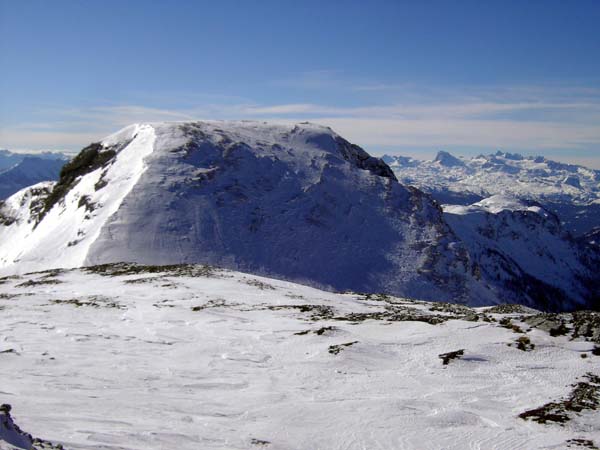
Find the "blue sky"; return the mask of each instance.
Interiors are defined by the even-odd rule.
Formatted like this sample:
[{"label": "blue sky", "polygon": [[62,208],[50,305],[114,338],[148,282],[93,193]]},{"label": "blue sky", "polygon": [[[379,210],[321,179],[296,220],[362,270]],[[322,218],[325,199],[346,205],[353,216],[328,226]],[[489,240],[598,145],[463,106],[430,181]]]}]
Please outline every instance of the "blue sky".
[{"label": "blue sky", "polygon": [[365,1],[207,1],[0,1],[0,148],[23,150],[59,149],[76,150],[130,123],[142,121],[208,119],[259,119],[282,121],[309,120],[324,123],[374,154],[393,153],[428,158],[441,149],[465,155],[502,150],[544,155],[600,168],[600,1]]}]

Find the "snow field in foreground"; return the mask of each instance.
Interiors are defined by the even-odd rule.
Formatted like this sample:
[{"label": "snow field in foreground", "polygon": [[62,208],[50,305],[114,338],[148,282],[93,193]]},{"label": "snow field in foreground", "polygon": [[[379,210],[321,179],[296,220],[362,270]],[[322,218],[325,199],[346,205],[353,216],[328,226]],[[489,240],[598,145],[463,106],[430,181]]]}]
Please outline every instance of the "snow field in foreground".
[{"label": "snow field in foreground", "polygon": [[[568,396],[572,385],[588,372],[600,373],[600,357],[589,354],[593,344],[532,329],[515,319],[536,347],[531,351],[520,351],[514,343],[520,335],[494,322],[485,322],[483,309],[464,309],[466,316],[479,315],[479,321],[457,319],[463,313],[429,311],[433,304],[386,297],[330,293],[295,284],[226,271],[202,269],[193,278],[182,271],[163,273],[128,272],[110,277],[96,271],[77,270],[41,273],[3,279],[0,285],[0,403],[12,404],[14,419],[23,430],[71,449],[436,449],[563,449],[570,438],[600,441],[600,422],[597,411],[584,411],[563,425],[535,423],[518,418],[519,413]],[[465,348],[464,356],[443,366],[439,354]],[[506,316],[489,314],[496,320]]]}]

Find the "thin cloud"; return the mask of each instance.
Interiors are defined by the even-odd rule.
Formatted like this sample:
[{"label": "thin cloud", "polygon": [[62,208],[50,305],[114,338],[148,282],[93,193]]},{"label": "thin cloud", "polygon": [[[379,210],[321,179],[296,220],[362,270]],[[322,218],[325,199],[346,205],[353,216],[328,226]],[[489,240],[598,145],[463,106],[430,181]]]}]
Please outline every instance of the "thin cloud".
[{"label": "thin cloud", "polygon": [[[124,126],[138,122],[183,121],[206,119],[255,119],[291,122],[309,120],[330,126],[340,134],[374,152],[380,147],[410,148],[455,147],[459,146],[484,148],[527,149],[541,153],[545,150],[564,149],[578,150],[580,158],[595,158],[600,144],[600,91],[579,86],[548,89],[534,87],[529,89],[518,87],[490,88],[483,94],[475,90],[461,97],[454,92],[432,98],[429,94],[407,101],[384,104],[343,107],[306,102],[302,103],[266,104],[246,102],[234,104],[224,103],[205,104],[191,108],[162,108],[143,105],[115,105],[86,108],[60,108],[39,111],[38,115],[45,119],[37,122],[18,124],[0,129],[0,147],[13,148],[52,149],[61,148],[76,149],[105,136]],[[335,75],[325,72],[311,75],[315,79],[327,80]],[[564,151],[565,159],[569,159],[568,151]]]},{"label": "thin cloud", "polygon": [[493,148],[548,149],[578,148],[596,145],[600,147],[600,128],[593,125],[568,125],[551,122],[533,122],[478,120],[416,120],[320,117],[317,121],[331,127],[341,134],[360,144],[372,146],[424,147],[465,146],[473,146]]}]

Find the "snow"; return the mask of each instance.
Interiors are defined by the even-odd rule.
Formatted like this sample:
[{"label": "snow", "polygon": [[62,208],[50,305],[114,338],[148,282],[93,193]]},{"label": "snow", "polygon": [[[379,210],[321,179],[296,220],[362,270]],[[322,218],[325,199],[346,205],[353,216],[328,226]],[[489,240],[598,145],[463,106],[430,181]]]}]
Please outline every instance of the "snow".
[{"label": "snow", "polygon": [[[206,263],[338,290],[384,291],[444,300],[463,299],[468,270],[458,256],[462,251],[443,228],[441,212],[428,198],[397,183],[387,166],[344,140],[327,127],[307,123],[284,125],[246,121],[206,121],[187,123],[155,123],[128,127],[102,141],[104,148],[125,146],[108,166],[83,175],[61,204],[55,205],[36,228],[20,221],[7,228],[7,233],[20,238],[0,241],[0,269],[4,274],[59,267],[71,267],[121,261],[134,261],[147,264]],[[95,207],[91,213],[81,204],[84,198]],[[95,188],[100,178],[107,182],[105,187]]]},{"label": "snow", "polygon": [[[581,307],[585,295],[576,281],[579,274],[587,273],[591,279],[598,276],[591,267],[585,267],[583,253],[570,239],[565,239],[557,219],[551,214],[538,206],[530,206],[526,202],[507,195],[495,195],[468,206],[456,205],[443,205],[446,220],[452,229],[468,247],[470,255],[486,271],[492,274],[492,278],[517,279],[525,273],[543,282],[569,293]],[[517,275],[506,273],[507,264],[512,264],[512,269]]]},{"label": "snow", "polygon": [[[543,425],[518,418],[521,413],[565,398],[586,373],[600,373],[600,358],[591,354],[597,345],[581,337],[555,336],[522,320],[538,312],[526,308],[515,314],[492,314],[488,309],[426,302],[421,299],[482,305],[515,301],[557,309],[586,306],[587,258],[549,210],[508,190],[462,205],[444,205],[442,212],[428,196],[399,184],[386,166],[325,127],[306,123],[293,126],[253,122],[138,123],[102,140],[103,151],[118,149],[114,160],[84,175],[36,227],[35,208],[54,183],[42,183],[14,194],[1,206],[0,271],[11,275],[0,280],[0,402],[13,405],[10,421],[0,415],[0,450],[32,448],[29,437],[14,430],[12,418],[26,431],[72,450],[231,449],[499,449],[563,449],[571,438],[600,441],[598,410],[571,413],[568,423]],[[548,178],[570,199],[588,196],[595,171],[500,153],[467,161],[442,153],[434,164],[439,170],[477,175],[474,163],[490,176],[487,181],[507,179],[524,191],[515,178],[525,167],[539,179]],[[213,263],[237,271],[194,265],[157,268],[156,264]],[[443,365],[439,355],[463,349],[464,355]],[[78,268],[79,266],[137,260],[149,267],[124,264]],[[519,351],[515,340],[528,337],[536,348]],[[395,166],[415,168],[421,163],[399,158]],[[577,175],[581,188],[576,188],[563,172]],[[565,299],[552,305],[554,291],[565,292]],[[509,317],[513,323],[505,328],[498,320]],[[367,295],[357,291],[395,293]]]},{"label": "snow", "polygon": [[503,211],[526,211],[533,212],[546,218],[550,216],[544,209],[538,206],[532,206],[517,198],[509,195],[502,195],[501,194],[491,196],[468,206],[458,205],[442,205],[445,212],[453,214],[459,214],[463,215],[478,211],[488,212],[493,214],[497,214]]},{"label": "snow", "polygon": [[[102,167],[84,177],[80,181],[67,195],[62,206],[53,208],[35,229],[35,223],[20,221],[2,231],[11,238],[0,239],[2,243],[2,252],[1,261],[7,263],[18,262],[14,270],[23,271],[48,268],[57,263],[67,267],[74,267],[83,265],[90,246],[97,238],[101,228],[108,219],[120,206],[145,169],[144,160],[153,150],[154,132],[151,126],[137,126],[127,132],[133,132],[137,136],[116,157],[116,163],[111,166],[104,175]],[[91,203],[102,206],[91,214],[78,204],[85,195]],[[94,186],[102,176],[108,183],[104,190],[95,190]],[[16,199],[27,194],[26,190],[17,194]],[[17,202],[11,198],[9,203],[13,205]],[[20,210],[16,205],[11,209]]]},{"label": "snow", "polygon": [[413,185],[431,194],[441,203],[467,205],[484,198],[496,195],[506,195],[540,203],[560,216],[569,230],[576,235],[583,234],[596,226],[600,225],[598,205],[600,201],[600,171],[580,166],[560,163],[541,157],[524,157],[520,155],[500,152],[489,155],[480,155],[471,159],[455,157],[446,152],[440,152],[434,161],[425,161],[399,156],[384,156],[383,158],[391,167],[401,183]]},{"label": "snow", "polygon": [[[430,304],[397,298],[376,299],[354,294],[335,294],[300,285],[217,269],[195,277],[173,273],[146,273],[106,276],[81,269],[56,273],[40,273],[2,280],[0,302],[2,318],[0,325],[0,400],[13,405],[13,415],[22,429],[72,450],[115,449],[350,449],[534,449],[565,448],[569,438],[600,440],[599,412],[585,411],[563,426],[555,424],[543,425],[517,418],[519,413],[567,396],[573,383],[588,372],[599,373],[600,359],[591,355],[583,360],[581,354],[591,349],[591,344],[564,336],[552,337],[537,328],[526,333],[537,346],[527,353],[509,345],[520,335],[493,322],[450,320],[434,326],[424,322],[377,319],[345,321],[320,316],[300,305],[320,305],[333,309],[333,317],[410,308],[429,315]],[[443,366],[438,354],[465,348],[465,356]],[[329,346],[355,342],[334,355]],[[312,333],[324,327],[335,327],[320,334]]]},{"label": "snow", "polygon": [[4,412],[0,412],[0,450],[26,449],[30,449],[32,444],[31,439],[22,433],[17,429],[11,416]]},{"label": "snow", "polygon": [[[104,165],[79,177],[74,187],[36,224],[29,210],[44,200],[30,190],[21,191],[0,207],[6,225],[0,226],[0,273],[9,274],[59,267],[73,267],[123,261],[151,264],[203,263],[337,291],[382,292],[428,300],[484,305],[512,301],[551,311],[588,306],[593,302],[595,256],[582,251],[579,244],[563,233],[553,214],[536,204],[503,193],[464,206],[445,206],[445,215],[428,195],[398,183],[389,167],[325,127],[309,123],[292,125],[247,121],[205,121],[201,122],[136,124],[125,128],[101,141],[102,152],[116,151],[116,155]],[[516,155],[497,154],[478,162],[482,167],[489,163],[502,173],[514,174],[518,164],[526,164],[590,175],[546,160],[527,160]],[[434,167],[449,166],[446,170],[474,171],[473,166],[446,153],[440,153]],[[413,163],[397,158],[395,168],[401,162],[413,170]]]}]

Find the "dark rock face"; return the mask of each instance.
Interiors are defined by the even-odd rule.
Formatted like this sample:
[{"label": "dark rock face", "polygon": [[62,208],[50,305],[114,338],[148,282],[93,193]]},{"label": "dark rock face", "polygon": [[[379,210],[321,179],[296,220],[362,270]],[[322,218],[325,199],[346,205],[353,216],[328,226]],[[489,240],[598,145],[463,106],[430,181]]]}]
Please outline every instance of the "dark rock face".
[{"label": "dark rock face", "polygon": [[81,151],[74,159],[70,161],[61,168],[59,179],[49,196],[45,200],[44,206],[39,215],[38,220],[41,220],[46,214],[57,202],[61,201],[82,176],[108,164],[114,159],[118,149],[112,148],[105,148],[101,143],[92,143]]},{"label": "dark rock face", "polygon": [[0,444],[5,443],[9,444],[12,448],[36,450],[63,450],[63,446],[60,444],[54,444],[43,439],[33,437],[32,435],[22,430],[14,421],[11,415],[12,407],[8,404],[2,404],[0,407]]}]

